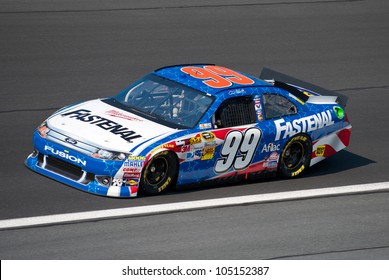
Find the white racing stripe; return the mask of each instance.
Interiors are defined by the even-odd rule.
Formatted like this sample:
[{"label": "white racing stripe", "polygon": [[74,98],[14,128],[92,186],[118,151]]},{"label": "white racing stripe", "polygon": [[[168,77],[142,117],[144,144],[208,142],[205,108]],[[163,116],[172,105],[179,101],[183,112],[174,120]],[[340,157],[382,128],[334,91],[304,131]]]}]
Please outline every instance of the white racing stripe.
[{"label": "white racing stripe", "polygon": [[299,199],[330,196],[346,194],[361,193],[380,191],[389,191],[389,182],[383,182],[381,183],[376,183],[355,185],[336,187],[316,189],[253,195],[203,200],[165,204],[114,209],[52,215],[23,218],[9,219],[0,221],[0,230],[6,229],[48,225],[105,219],[123,217],[130,217],[172,212],[201,209],[257,203],[272,202],[278,201]]}]

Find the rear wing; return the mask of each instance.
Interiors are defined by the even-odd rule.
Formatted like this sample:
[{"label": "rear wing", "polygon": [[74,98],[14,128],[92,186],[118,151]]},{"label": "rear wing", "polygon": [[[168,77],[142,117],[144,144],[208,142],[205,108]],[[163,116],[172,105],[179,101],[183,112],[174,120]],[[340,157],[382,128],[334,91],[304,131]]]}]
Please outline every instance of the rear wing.
[{"label": "rear wing", "polygon": [[[335,101],[343,107],[345,107],[348,100],[348,97],[337,92],[325,89],[320,87],[297,79],[292,77],[267,68],[263,68],[259,78],[263,80],[271,80],[274,86],[284,89],[295,95],[306,102],[317,103],[321,101],[325,102],[325,99],[329,101],[331,100]],[[304,91],[307,91],[311,96],[304,94]]]}]

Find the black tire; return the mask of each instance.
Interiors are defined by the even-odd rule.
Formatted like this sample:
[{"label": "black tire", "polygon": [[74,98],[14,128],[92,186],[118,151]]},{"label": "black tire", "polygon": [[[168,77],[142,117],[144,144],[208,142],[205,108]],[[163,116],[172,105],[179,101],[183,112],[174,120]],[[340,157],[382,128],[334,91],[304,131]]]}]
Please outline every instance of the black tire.
[{"label": "black tire", "polygon": [[312,144],[311,140],[309,136],[304,134],[299,134],[294,136],[293,136],[285,146],[282,152],[279,160],[279,164],[278,171],[281,176],[287,178],[293,178],[301,175],[307,170],[310,165],[311,158],[312,152]]},{"label": "black tire", "polygon": [[176,182],[176,177],[178,173],[178,163],[177,158],[174,153],[167,151],[163,151],[152,158],[146,165],[143,170],[140,185],[140,189],[142,194],[150,195],[154,195],[159,194],[165,191]]}]

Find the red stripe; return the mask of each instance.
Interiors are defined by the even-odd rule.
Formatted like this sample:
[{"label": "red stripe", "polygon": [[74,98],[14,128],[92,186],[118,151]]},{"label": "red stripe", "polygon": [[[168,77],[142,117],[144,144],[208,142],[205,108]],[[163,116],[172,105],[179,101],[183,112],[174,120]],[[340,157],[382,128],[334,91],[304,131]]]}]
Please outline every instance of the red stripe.
[{"label": "red stripe", "polygon": [[130,188],[131,194],[136,194],[138,190],[138,186],[131,186]]},{"label": "red stripe", "polygon": [[325,145],[325,149],[324,154],[323,156],[326,158],[330,156],[335,154],[337,152],[336,150],[332,148],[333,147],[329,145]]},{"label": "red stripe", "polygon": [[349,147],[351,133],[351,129],[344,129],[340,131],[337,134],[337,135],[342,143],[347,147],[348,145]]},{"label": "red stripe", "polygon": [[[327,144],[324,144],[319,146],[325,146],[324,155],[323,153],[322,157],[326,158],[336,153],[337,151],[331,146]],[[313,151],[311,157],[311,159],[313,159],[319,156],[316,155],[316,151]]]}]

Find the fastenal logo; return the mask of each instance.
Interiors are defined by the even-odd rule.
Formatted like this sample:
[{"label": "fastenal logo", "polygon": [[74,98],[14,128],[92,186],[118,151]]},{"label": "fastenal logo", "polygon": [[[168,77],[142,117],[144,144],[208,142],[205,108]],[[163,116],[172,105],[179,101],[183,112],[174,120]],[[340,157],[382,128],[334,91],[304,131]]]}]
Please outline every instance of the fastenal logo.
[{"label": "fastenal logo", "polygon": [[274,121],[276,128],[276,134],[275,141],[289,137],[291,137],[296,134],[302,132],[302,133],[309,132],[328,126],[333,125],[334,123],[330,110],[326,110],[328,111],[318,113],[310,116],[301,118],[286,122],[283,118],[278,120]]},{"label": "fastenal logo", "polygon": [[48,151],[52,154],[57,155],[62,158],[64,158],[76,163],[86,166],[86,160],[83,160],[75,156],[68,154],[70,153],[66,150],[63,151],[55,149],[55,148],[45,145],[44,149],[46,150],[44,151]]},{"label": "fastenal logo", "polygon": [[110,120],[97,115],[93,115],[90,110],[80,109],[62,114],[62,116],[67,116],[70,118],[74,118],[80,121],[95,125],[103,129],[112,133],[112,134],[119,135],[123,139],[130,142],[134,139],[143,137],[137,134],[133,131],[117,123]]}]

